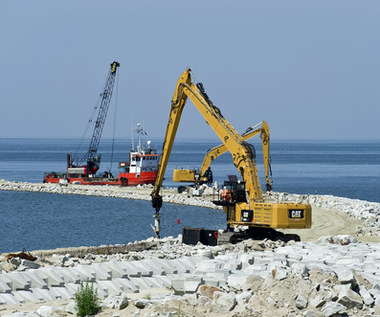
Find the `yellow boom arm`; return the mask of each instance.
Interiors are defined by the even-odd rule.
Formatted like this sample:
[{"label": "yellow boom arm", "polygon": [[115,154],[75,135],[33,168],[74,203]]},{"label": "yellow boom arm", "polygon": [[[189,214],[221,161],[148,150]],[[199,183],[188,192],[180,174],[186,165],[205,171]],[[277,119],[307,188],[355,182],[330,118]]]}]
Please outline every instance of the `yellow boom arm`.
[{"label": "yellow boom arm", "polygon": [[[218,157],[228,151],[227,147],[223,143],[217,146],[208,150],[203,160],[202,165],[198,173],[195,169],[173,169],[173,182],[198,182],[202,183],[207,182],[212,182],[212,180],[208,179],[206,172],[209,168],[212,162]],[[268,124],[264,120],[258,124],[249,128],[241,135],[245,141],[260,133],[261,141],[262,139],[263,156],[265,172],[266,182],[266,186],[267,190],[271,190],[273,182],[271,178],[272,175],[271,170],[271,165],[269,153],[269,141],[270,139],[269,128]]]},{"label": "yellow boom arm", "polygon": [[255,159],[255,153],[251,145],[246,142],[243,138],[230,124],[223,116],[218,108],[213,104],[204,91],[201,84],[196,85],[191,82],[191,70],[187,69],[181,76],[177,82],[176,88],[173,96],[166,134],[158,167],[158,172],[154,188],[151,194],[152,198],[152,204],[158,213],[162,203],[162,198],[159,194],[162,184],[166,168],[182,113],[188,97],[218,136],[226,148],[232,154],[233,162],[246,184],[247,191],[250,193],[250,200],[258,201],[262,201],[262,191],[260,185]]},{"label": "yellow boom arm", "polygon": [[[213,202],[222,206],[227,218],[227,222],[229,226],[247,225],[251,227],[290,228],[311,228],[311,204],[287,203],[276,204],[263,201],[262,190],[261,190],[255,158],[255,149],[245,141],[243,136],[238,133],[222,115],[220,109],[214,105],[205,92],[201,83],[195,84],[191,82],[191,72],[188,68],[178,80],[171,104],[171,108],[164,141],[155,184],[152,193],[152,206],[156,209],[154,230],[158,238],[160,229],[159,212],[162,205],[162,198],[159,193],[163,182],[166,168],[184,106],[188,97],[218,136],[227,150],[231,153],[234,165],[238,170],[242,178],[242,182],[230,180],[231,192],[223,195],[223,199]],[[262,135],[264,147],[269,149],[269,132]],[[269,160],[269,151],[264,150],[264,160]],[[248,201],[246,197],[246,191],[248,195]]]}]

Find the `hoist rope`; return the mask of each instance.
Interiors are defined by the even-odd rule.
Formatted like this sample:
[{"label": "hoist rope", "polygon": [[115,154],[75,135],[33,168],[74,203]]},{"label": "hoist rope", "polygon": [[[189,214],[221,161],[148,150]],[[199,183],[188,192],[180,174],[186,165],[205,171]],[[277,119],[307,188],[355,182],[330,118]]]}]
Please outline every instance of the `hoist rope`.
[{"label": "hoist rope", "polygon": [[90,117],[83,133],[81,137],[80,142],[75,151],[75,155],[74,155],[77,161],[77,164],[79,164],[78,159],[79,153],[82,146],[85,138],[87,134],[89,128],[93,122],[94,117],[97,112],[98,107],[99,109],[101,98],[101,94],[100,94],[97,102]]}]

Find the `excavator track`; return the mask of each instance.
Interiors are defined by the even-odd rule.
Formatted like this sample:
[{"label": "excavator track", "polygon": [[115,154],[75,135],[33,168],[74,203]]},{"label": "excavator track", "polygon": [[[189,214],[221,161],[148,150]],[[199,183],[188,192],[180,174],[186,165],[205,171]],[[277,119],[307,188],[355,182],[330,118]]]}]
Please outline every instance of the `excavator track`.
[{"label": "excavator track", "polygon": [[221,245],[230,243],[235,244],[248,239],[259,240],[268,239],[274,241],[281,241],[288,242],[292,240],[297,241],[301,241],[300,236],[296,234],[285,234],[274,229],[270,228],[251,227],[246,230],[235,232],[227,232],[219,233],[218,240],[218,245]]}]

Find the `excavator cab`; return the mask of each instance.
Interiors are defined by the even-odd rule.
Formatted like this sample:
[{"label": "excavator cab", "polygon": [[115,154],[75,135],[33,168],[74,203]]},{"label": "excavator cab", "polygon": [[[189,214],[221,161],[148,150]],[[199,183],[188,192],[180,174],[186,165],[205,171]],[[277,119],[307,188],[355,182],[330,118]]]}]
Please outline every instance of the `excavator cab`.
[{"label": "excavator cab", "polygon": [[245,182],[238,180],[236,176],[234,175],[229,175],[229,179],[228,181],[224,181],[223,188],[220,195],[220,200],[213,202],[217,205],[221,205],[224,206],[229,204],[227,203],[247,202],[246,195]]}]

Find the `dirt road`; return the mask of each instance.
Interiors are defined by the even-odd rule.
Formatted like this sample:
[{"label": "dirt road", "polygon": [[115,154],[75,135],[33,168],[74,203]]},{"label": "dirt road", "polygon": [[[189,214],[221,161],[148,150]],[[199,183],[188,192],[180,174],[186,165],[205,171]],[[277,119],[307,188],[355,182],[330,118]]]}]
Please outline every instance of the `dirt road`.
[{"label": "dirt road", "polygon": [[290,230],[283,230],[284,233],[290,233],[297,234],[301,237],[301,241],[316,241],[319,237],[324,236],[349,235],[356,237],[360,242],[380,242],[379,237],[367,236],[357,236],[357,228],[364,226],[364,222],[354,218],[336,210],[329,210],[313,206],[312,209],[312,229]]}]

